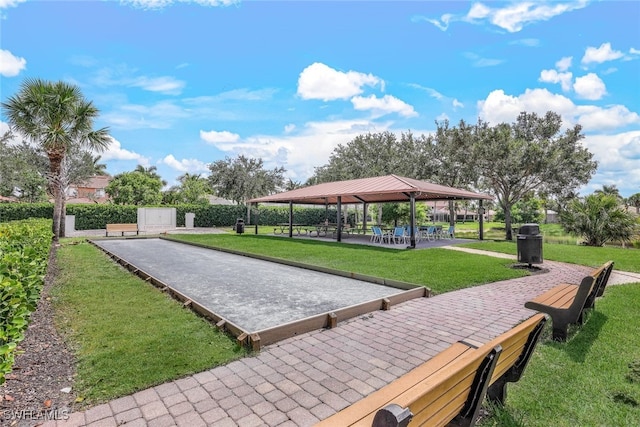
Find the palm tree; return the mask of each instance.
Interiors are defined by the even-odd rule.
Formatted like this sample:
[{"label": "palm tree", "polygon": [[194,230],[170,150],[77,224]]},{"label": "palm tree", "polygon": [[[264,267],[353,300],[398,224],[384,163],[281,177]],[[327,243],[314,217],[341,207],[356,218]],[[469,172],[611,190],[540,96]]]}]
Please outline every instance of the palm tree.
[{"label": "palm tree", "polygon": [[619,206],[619,201],[615,195],[596,192],[581,199],[574,199],[560,216],[562,225],[565,231],[583,238],[586,245],[591,246],[602,246],[607,242],[616,240],[625,242],[630,240],[633,235],[637,222],[634,217]]},{"label": "palm tree", "polygon": [[86,147],[100,152],[108,147],[111,141],[107,128],[93,130],[93,122],[99,112],[92,102],[85,100],[79,88],[61,81],[51,82],[39,79],[28,79],[23,82],[17,95],[11,97],[1,106],[5,109],[11,130],[21,135],[27,140],[44,149],[49,160],[49,180],[54,198],[53,227],[54,242],[59,242],[61,219],[64,210],[63,183],[64,179],[62,165],[70,149],[75,146]]},{"label": "palm tree", "polygon": [[640,213],[640,193],[635,193],[628,198],[628,201],[630,205],[635,207],[636,213],[636,214]]}]

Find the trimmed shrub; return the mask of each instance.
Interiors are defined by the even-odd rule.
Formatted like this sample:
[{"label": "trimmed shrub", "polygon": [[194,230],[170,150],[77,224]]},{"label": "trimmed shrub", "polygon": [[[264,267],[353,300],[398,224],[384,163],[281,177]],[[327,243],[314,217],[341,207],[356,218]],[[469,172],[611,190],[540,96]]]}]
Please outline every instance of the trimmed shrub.
[{"label": "trimmed shrub", "polygon": [[17,221],[0,224],[0,384],[5,383],[5,375],[10,372],[14,361],[14,354],[19,342],[24,339],[24,332],[27,327],[31,313],[36,309],[46,272],[52,236],[50,220],[35,219]]}]

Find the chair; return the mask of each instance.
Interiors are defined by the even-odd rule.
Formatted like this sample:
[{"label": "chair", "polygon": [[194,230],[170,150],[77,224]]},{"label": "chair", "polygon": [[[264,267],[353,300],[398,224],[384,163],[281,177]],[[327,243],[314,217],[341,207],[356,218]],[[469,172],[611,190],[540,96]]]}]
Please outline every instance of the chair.
[{"label": "chair", "polygon": [[382,231],[380,227],[376,226],[372,226],[372,231],[373,233],[371,237],[370,241],[374,243],[378,242],[380,243],[384,243],[385,238],[387,237]]},{"label": "chair", "polygon": [[434,226],[429,226],[426,231],[424,235],[428,241],[434,240],[437,238],[436,231],[436,227]]},{"label": "chair", "polygon": [[455,238],[455,227],[453,226],[449,226],[448,230],[443,232],[443,237],[448,238],[446,239],[451,239]]},{"label": "chair", "polygon": [[402,243],[407,243],[407,238],[404,227],[395,227],[393,233],[390,237],[393,239],[394,243],[400,243],[400,239],[402,239]]}]

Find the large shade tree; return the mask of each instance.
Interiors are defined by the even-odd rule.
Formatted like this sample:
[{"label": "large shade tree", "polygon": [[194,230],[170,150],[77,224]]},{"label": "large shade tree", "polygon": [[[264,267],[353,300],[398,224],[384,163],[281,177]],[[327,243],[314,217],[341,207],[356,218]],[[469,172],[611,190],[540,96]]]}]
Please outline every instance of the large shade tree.
[{"label": "large shade tree", "polygon": [[40,79],[27,79],[22,84],[18,93],[2,103],[12,131],[44,150],[49,160],[49,171],[48,178],[54,198],[53,227],[54,241],[57,242],[60,236],[62,215],[64,211],[64,200],[63,193],[64,177],[63,163],[69,151],[75,146],[86,147],[96,151],[101,151],[107,148],[111,141],[107,128],[94,130],[94,121],[100,112],[90,101],[86,100],[78,87],[61,81],[51,82]]},{"label": "large shade tree", "polygon": [[480,121],[477,126],[477,141],[472,155],[476,160],[481,177],[480,182],[496,195],[498,203],[505,213],[506,239],[512,240],[512,229],[511,208],[517,202],[532,192],[543,189],[548,194],[565,194],[587,183],[598,167],[591,154],[580,142],[583,137],[580,124],[562,132],[562,120],[558,114],[550,111],[543,116],[525,112],[521,113],[513,124],[504,123],[491,127],[485,122]]},{"label": "large shade tree", "polygon": [[[461,120],[457,126],[451,128],[446,120],[435,124],[437,128],[434,136],[429,138],[430,144],[430,158],[433,163],[430,176],[423,177],[442,185],[457,188],[469,188],[479,180],[478,169],[475,164],[475,157],[470,155],[473,151],[475,139],[475,127],[468,124]],[[456,210],[453,199],[449,201],[450,225],[455,225],[456,215]]]},{"label": "large shade tree", "polygon": [[282,166],[270,170],[265,168],[262,159],[249,158],[242,155],[238,157],[215,161],[209,165],[211,173],[208,179],[211,186],[217,196],[232,200],[239,204],[245,204],[248,199],[272,194],[282,189],[284,185],[284,176],[285,170]]}]

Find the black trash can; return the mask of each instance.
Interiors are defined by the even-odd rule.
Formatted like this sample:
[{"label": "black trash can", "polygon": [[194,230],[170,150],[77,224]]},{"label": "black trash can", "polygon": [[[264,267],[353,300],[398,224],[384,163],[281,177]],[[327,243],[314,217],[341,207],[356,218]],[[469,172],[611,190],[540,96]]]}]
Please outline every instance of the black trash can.
[{"label": "black trash can", "polygon": [[235,229],[237,234],[241,234],[244,233],[244,221],[242,218],[238,218],[235,225]]},{"label": "black trash can", "polygon": [[519,229],[517,237],[517,254],[518,262],[528,264],[530,268],[534,264],[539,264],[543,263],[542,241],[543,237],[540,233],[540,229],[538,224],[524,224]]}]

